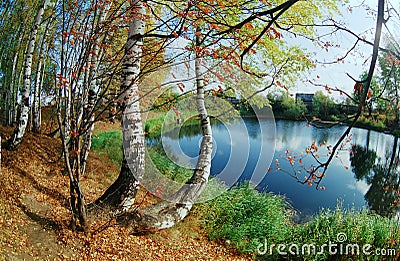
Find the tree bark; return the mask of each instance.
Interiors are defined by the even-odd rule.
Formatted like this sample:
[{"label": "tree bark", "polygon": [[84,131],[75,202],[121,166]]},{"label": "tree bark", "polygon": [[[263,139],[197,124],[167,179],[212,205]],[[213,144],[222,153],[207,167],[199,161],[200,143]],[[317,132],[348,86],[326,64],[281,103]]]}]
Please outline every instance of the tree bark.
[{"label": "tree bark", "polygon": [[22,95],[21,102],[19,110],[18,121],[17,125],[11,137],[7,143],[7,147],[12,150],[17,149],[22,141],[25,133],[29,117],[29,99],[31,80],[31,76],[33,55],[35,48],[38,29],[42,20],[47,0],[43,0],[40,5],[32,25],[32,29],[29,37],[28,46],[25,57],[24,80],[22,88]]},{"label": "tree bark", "polygon": [[129,24],[129,30],[128,39],[125,48],[125,54],[122,69],[122,74],[121,91],[123,98],[123,112],[122,129],[125,148],[121,170],[118,178],[106,191],[100,198],[93,203],[90,207],[110,208],[114,211],[119,212],[123,212],[127,211],[133,206],[137,192],[139,188],[139,183],[144,174],[145,154],[145,143],[140,110],[138,81],[138,77],[140,73],[140,64],[141,60],[145,25],[144,15],[146,10],[142,0],[132,1],[131,6],[134,10],[133,19]]},{"label": "tree bark", "polygon": [[[202,134],[202,138],[198,160],[193,174],[190,180],[178,191],[174,194],[168,202],[164,201],[135,212],[131,216],[132,221],[127,222],[131,222],[136,233],[151,232],[172,227],[177,223],[183,220],[188,214],[196,201],[207,185],[210,173],[212,149],[212,132],[209,118],[204,101],[205,98],[204,93],[203,74],[201,68],[202,58],[200,54],[196,53],[195,68],[197,93],[196,100],[196,105],[201,122]],[[199,36],[196,39],[196,45],[199,46],[200,42]]]},{"label": "tree bark", "polygon": [[48,32],[50,23],[50,19],[46,25],[43,35],[43,39],[42,37],[39,50],[39,58],[37,66],[37,70],[36,74],[34,91],[33,95],[32,118],[32,131],[35,133],[41,133],[41,92],[43,83],[43,79],[45,70],[45,52],[44,54],[46,39]]},{"label": "tree bark", "polygon": [[[95,90],[96,84],[97,82],[96,77],[98,73],[100,61],[100,53],[99,51],[100,37],[97,37],[93,45],[93,54],[91,53],[88,60],[94,67],[89,66],[90,70],[89,69],[88,82],[89,86],[88,97],[87,102],[84,109],[83,118],[83,123],[82,125],[85,132],[83,136],[83,144],[81,150],[81,155],[80,159],[81,167],[81,174],[84,175],[86,168],[87,159],[89,154],[92,142],[92,138],[94,127],[94,123],[95,119],[94,110],[97,98],[97,94]],[[99,27],[105,19],[110,9],[112,4],[106,4],[105,8],[101,12],[98,19],[97,24]]]}]

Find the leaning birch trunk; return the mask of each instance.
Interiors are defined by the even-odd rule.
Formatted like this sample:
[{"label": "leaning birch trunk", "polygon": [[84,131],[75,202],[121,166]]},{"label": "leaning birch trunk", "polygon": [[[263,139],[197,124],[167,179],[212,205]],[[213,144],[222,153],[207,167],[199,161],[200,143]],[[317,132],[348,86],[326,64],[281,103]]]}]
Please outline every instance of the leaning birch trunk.
[{"label": "leaning birch trunk", "polygon": [[[201,122],[202,138],[199,156],[194,172],[190,180],[177,192],[172,196],[169,202],[163,201],[138,211],[132,216],[133,229],[136,233],[151,232],[171,227],[185,218],[200,195],[206,187],[210,173],[212,149],[212,132],[210,122],[205,105],[204,98],[204,93],[203,78],[201,70],[201,65],[202,59],[199,54],[196,54],[195,67],[197,91],[196,104]],[[199,43],[199,39],[197,39],[197,44]]]},{"label": "leaning birch trunk", "polygon": [[42,20],[47,0],[43,0],[40,5],[37,12],[32,25],[32,31],[30,32],[28,44],[25,57],[24,80],[22,88],[21,98],[21,102],[19,110],[18,121],[17,125],[11,137],[7,143],[7,147],[12,150],[17,149],[23,139],[28,122],[29,116],[29,100],[31,80],[31,76],[33,55],[35,48],[38,29]]},{"label": "leaning birch trunk", "polygon": [[35,82],[34,92],[33,96],[32,117],[32,131],[35,133],[41,133],[41,104],[40,97],[42,77],[43,76],[42,71],[44,71],[43,65],[43,61],[44,57],[41,53],[37,67],[37,72]]},{"label": "leaning birch trunk", "polygon": [[137,82],[140,71],[140,65],[142,53],[144,28],[145,28],[144,14],[147,12],[141,0],[135,0],[131,4],[135,11],[134,18],[129,24],[129,30],[128,39],[125,48],[125,55],[122,68],[122,74],[121,91],[123,94],[123,114],[122,129],[124,142],[128,142],[124,145],[128,147],[129,155],[124,154],[120,173],[117,179],[106,191],[99,199],[90,206],[92,210],[93,207],[108,208],[116,212],[121,212],[128,211],[134,203],[137,192],[139,188],[139,183],[144,173],[145,155],[145,142],[140,111],[139,96],[139,90]]}]

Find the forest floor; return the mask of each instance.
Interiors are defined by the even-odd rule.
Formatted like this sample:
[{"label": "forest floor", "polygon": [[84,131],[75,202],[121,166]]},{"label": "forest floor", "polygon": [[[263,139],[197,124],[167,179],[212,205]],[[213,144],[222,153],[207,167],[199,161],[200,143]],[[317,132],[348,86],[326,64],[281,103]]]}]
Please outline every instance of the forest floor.
[{"label": "forest floor", "polygon": [[[43,135],[27,133],[19,149],[15,151],[2,150],[2,156],[0,178],[0,260],[249,260],[249,256],[241,255],[216,242],[209,241],[201,230],[201,223],[199,217],[194,214],[188,216],[185,221],[173,228],[146,235],[132,235],[130,228],[117,225],[114,220],[109,217],[90,217],[90,232],[86,235],[82,232],[72,232],[69,226],[70,220],[70,213],[68,200],[69,194],[69,181],[67,176],[62,175],[63,163],[60,159],[61,145],[60,140]],[[82,186],[88,203],[94,200],[111,184],[118,174],[119,170],[115,164],[111,163],[92,152],[89,157],[87,173],[82,180]],[[96,124],[96,131],[106,131],[118,128],[119,124],[100,123]],[[3,141],[10,136],[12,129],[0,126],[0,132]],[[154,201],[142,191],[138,194],[139,202],[149,202]]]}]

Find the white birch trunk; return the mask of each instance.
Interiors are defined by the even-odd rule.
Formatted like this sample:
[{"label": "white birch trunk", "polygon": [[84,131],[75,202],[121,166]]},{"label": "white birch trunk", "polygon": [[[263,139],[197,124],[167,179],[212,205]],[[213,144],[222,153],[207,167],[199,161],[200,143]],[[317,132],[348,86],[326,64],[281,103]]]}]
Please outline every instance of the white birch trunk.
[{"label": "white birch trunk", "polygon": [[19,111],[17,127],[16,127],[12,136],[8,141],[8,148],[12,150],[18,148],[18,147],[22,141],[28,123],[29,115],[29,102],[31,79],[31,75],[33,55],[35,48],[38,29],[42,20],[47,0],[43,0],[40,5],[37,12],[32,25],[32,29],[29,36],[28,45],[25,57],[24,79],[22,88],[20,109]]},{"label": "white birch trunk", "polygon": [[32,131],[35,133],[41,133],[41,95],[40,95],[42,88],[45,69],[45,55],[44,50],[46,39],[48,35],[48,31],[50,24],[50,20],[46,25],[41,41],[39,53],[39,61],[38,61],[36,77],[35,82],[35,87],[33,95],[32,118]]},{"label": "white birch trunk", "polygon": [[41,133],[41,107],[40,103],[41,81],[43,67],[43,63],[42,61],[43,57],[41,56],[38,63],[37,69],[37,73],[35,81],[35,86],[33,98],[32,115],[32,131],[35,133]]},{"label": "white birch trunk", "polygon": [[[16,52],[13,59],[13,63],[11,76],[9,88],[9,107],[7,113],[7,125],[11,126],[14,124],[15,120],[15,111],[14,113],[15,107],[16,99],[14,90],[16,89],[14,86],[16,80],[16,76],[17,66],[19,58],[19,53],[17,50]],[[22,33],[20,39],[19,43],[21,42],[22,38]]]},{"label": "white birch trunk", "polygon": [[[135,232],[139,233],[146,232],[153,232],[162,229],[170,228],[185,218],[200,195],[206,187],[210,173],[212,149],[212,132],[210,123],[204,101],[205,97],[204,94],[203,75],[201,69],[202,58],[196,54],[195,67],[197,91],[196,104],[201,122],[202,134],[202,138],[198,160],[193,175],[189,181],[171,198],[171,202],[161,202],[144,209],[134,214],[132,222]],[[198,38],[196,43],[199,43]]]},{"label": "white birch trunk", "polygon": [[133,206],[138,189],[140,180],[144,174],[145,154],[145,142],[140,111],[139,96],[139,90],[137,82],[140,71],[140,64],[141,60],[145,25],[144,15],[146,11],[143,1],[137,0],[131,2],[131,6],[135,11],[134,16],[129,24],[129,30],[128,39],[125,48],[125,55],[122,70],[121,92],[123,93],[124,104],[122,128],[124,143],[125,150],[121,170],[118,178],[94,204],[102,207],[106,206],[118,211],[127,211]]}]

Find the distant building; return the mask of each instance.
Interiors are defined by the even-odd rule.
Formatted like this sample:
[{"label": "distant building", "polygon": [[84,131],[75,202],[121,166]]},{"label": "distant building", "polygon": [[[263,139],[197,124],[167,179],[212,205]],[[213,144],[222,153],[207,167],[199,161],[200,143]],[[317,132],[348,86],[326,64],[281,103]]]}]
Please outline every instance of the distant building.
[{"label": "distant building", "polygon": [[237,106],[240,102],[240,101],[237,97],[227,96],[224,98],[229,102],[235,106]]},{"label": "distant building", "polygon": [[312,102],[314,95],[315,94],[300,93],[296,93],[296,103],[298,99],[302,100],[306,107],[309,112],[311,111],[313,107]]}]

